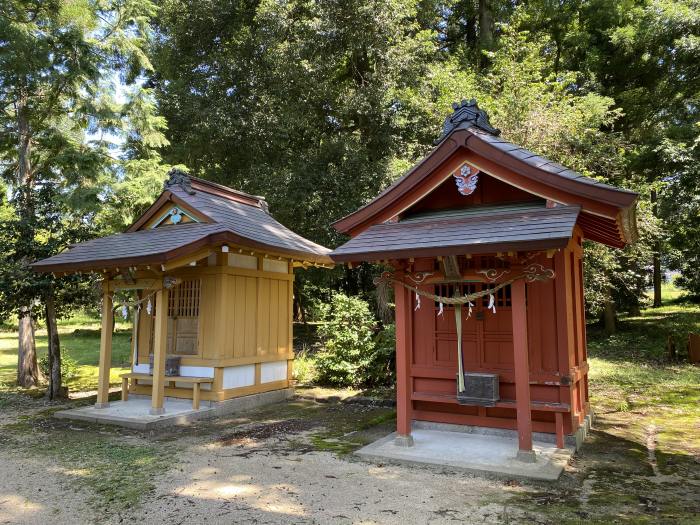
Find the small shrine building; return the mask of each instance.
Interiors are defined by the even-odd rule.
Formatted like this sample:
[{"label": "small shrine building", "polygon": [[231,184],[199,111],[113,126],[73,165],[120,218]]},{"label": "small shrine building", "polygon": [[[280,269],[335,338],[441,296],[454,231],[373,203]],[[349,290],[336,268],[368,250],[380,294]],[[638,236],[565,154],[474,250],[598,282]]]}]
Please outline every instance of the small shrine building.
[{"label": "small shrine building", "polygon": [[129,393],[151,395],[151,415],[165,412],[164,397],[192,399],[193,409],[198,410],[200,399],[212,404],[243,396],[289,388],[293,365],[292,322],[294,268],[301,267],[332,265],[328,250],[292,232],[272,217],[264,199],[172,170],[161,194],[152,205],[126,232],[77,244],[62,253],[33,264],[35,271],[61,274],[94,272],[102,275],[102,323],[99,366],[99,381],[96,408],[109,408],[113,295],[117,290],[135,290],[138,298],[122,306],[134,314],[130,373],[123,375],[122,402],[128,402]]},{"label": "small shrine building", "polygon": [[584,238],[619,248],[636,240],[635,203],[638,194],[591,179],[501,138],[475,101],[463,101],[445,121],[443,133],[434,149],[413,168],[365,206],[336,222],[333,227],[352,238],[329,255],[337,263],[380,262],[392,268],[378,279],[378,284],[393,286],[395,300],[397,387],[397,445],[410,446],[412,421],[419,421],[517,430],[520,460],[534,461],[532,431],[554,434],[559,448],[585,425],[590,412],[582,263]]}]

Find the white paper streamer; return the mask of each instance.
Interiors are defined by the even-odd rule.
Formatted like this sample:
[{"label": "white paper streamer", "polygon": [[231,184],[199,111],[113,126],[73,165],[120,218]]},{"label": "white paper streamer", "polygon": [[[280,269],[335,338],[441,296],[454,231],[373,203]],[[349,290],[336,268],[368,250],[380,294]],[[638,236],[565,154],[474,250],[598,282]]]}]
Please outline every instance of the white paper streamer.
[{"label": "white paper streamer", "polygon": [[417,311],[421,306],[421,299],[420,295],[416,292],[415,296],[416,300],[416,305],[414,309],[414,311]]},{"label": "white paper streamer", "polygon": [[150,298],[149,299],[147,303],[146,310],[149,315],[152,313],[152,308],[153,310],[152,304]]},{"label": "white paper streamer", "polygon": [[494,314],[496,313],[495,298],[493,294],[489,294],[489,303],[487,309],[491,309]]},{"label": "white paper streamer", "polygon": [[442,316],[444,312],[444,306],[442,302],[440,302],[439,305],[439,310],[437,315],[440,316]]},{"label": "white paper streamer", "polygon": [[472,309],[474,305],[470,300],[467,304],[468,306],[468,312],[467,319],[469,319],[471,317],[472,313]]},{"label": "white paper streamer", "polygon": [[126,304],[125,303],[122,307],[121,312],[124,319],[127,319],[128,317],[128,308]]}]

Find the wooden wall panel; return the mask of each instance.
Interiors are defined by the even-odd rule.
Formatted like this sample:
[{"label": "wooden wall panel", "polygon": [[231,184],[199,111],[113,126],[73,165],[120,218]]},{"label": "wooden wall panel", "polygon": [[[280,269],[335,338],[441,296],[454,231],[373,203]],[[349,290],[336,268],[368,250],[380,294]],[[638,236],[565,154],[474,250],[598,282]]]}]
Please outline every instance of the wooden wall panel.
[{"label": "wooden wall panel", "polygon": [[288,282],[279,280],[278,282],[278,302],[277,325],[277,352],[279,355],[283,355],[287,353],[288,345],[288,320],[291,316],[291,312],[288,311]]},{"label": "wooden wall panel", "polygon": [[257,332],[256,353],[258,356],[267,354],[269,345],[269,280],[261,278],[257,278],[257,320],[258,318]]},{"label": "wooden wall panel", "polygon": [[[138,359],[139,363],[148,363],[150,350],[153,327],[153,317],[147,313],[145,304],[143,306],[139,316],[138,347]],[[133,354],[133,345],[132,347],[132,356]],[[151,303],[154,303],[153,298]]]},{"label": "wooden wall panel", "polygon": [[257,326],[258,320],[256,316],[257,310],[257,279],[252,277],[245,277],[245,297],[243,307],[245,319],[244,324],[245,328],[244,333],[244,356],[251,357],[257,355]]},{"label": "wooden wall panel", "polygon": [[217,285],[218,275],[202,275],[200,303],[199,344],[200,354],[203,359],[215,359],[215,349],[217,342],[217,332],[220,325],[217,314],[219,304],[217,290]]}]

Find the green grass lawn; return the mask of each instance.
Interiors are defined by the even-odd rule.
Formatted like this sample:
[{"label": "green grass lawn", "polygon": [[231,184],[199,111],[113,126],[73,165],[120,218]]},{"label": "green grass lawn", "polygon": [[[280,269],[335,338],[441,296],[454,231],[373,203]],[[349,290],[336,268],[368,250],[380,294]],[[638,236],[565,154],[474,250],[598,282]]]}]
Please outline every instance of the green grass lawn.
[{"label": "green grass lawn", "polygon": [[[95,390],[97,386],[100,333],[100,320],[80,312],[60,322],[59,329],[62,354],[74,359],[78,366],[77,376],[67,381],[66,384],[71,392]],[[17,331],[0,331],[0,389],[11,389],[16,379],[17,353]],[[111,382],[120,383],[119,374],[129,370],[130,362],[130,349],[131,323],[122,323],[117,319],[113,340]],[[47,336],[45,328],[40,326],[37,332],[37,353],[39,357],[45,355],[47,350]]]},{"label": "green grass lawn", "polygon": [[[643,310],[641,316],[620,318],[617,333],[607,337],[595,325],[588,328],[588,346],[590,370],[590,388],[592,405],[597,413],[615,413],[623,419],[629,419],[629,431],[641,435],[652,425],[657,429],[659,445],[682,453],[700,454],[700,367],[687,363],[686,345],[689,333],[700,333],[700,305],[686,302],[678,289],[669,283],[662,286],[663,307]],[[681,357],[678,362],[669,362],[665,352],[669,335],[673,337]]]}]

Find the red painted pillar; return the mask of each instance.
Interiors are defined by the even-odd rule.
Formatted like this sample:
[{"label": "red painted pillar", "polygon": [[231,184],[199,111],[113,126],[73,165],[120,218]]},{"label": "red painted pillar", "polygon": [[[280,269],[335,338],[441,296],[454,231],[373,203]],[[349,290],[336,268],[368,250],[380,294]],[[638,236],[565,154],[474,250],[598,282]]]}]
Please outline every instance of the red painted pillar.
[{"label": "red painted pillar", "polygon": [[408,317],[411,313],[408,294],[408,290],[399,284],[394,284],[395,302],[396,355],[397,384],[396,389],[397,423],[397,433],[395,441],[396,446],[413,446],[413,440],[411,436],[411,393],[412,387],[410,373],[410,344],[407,331],[409,321]]},{"label": "red painted pillar", "polygon": [[527,320],[526,295],[525,289],[526,285],[524,279],[518,279],[511,286],[512,317],[513,331],[514,361],[516,392],[516,401],[518,442],[519,446],[518,459],[531,462],[535,462],[535,454],[532,448],[532,428],[530,402],[529,370],[528,347]]}]

